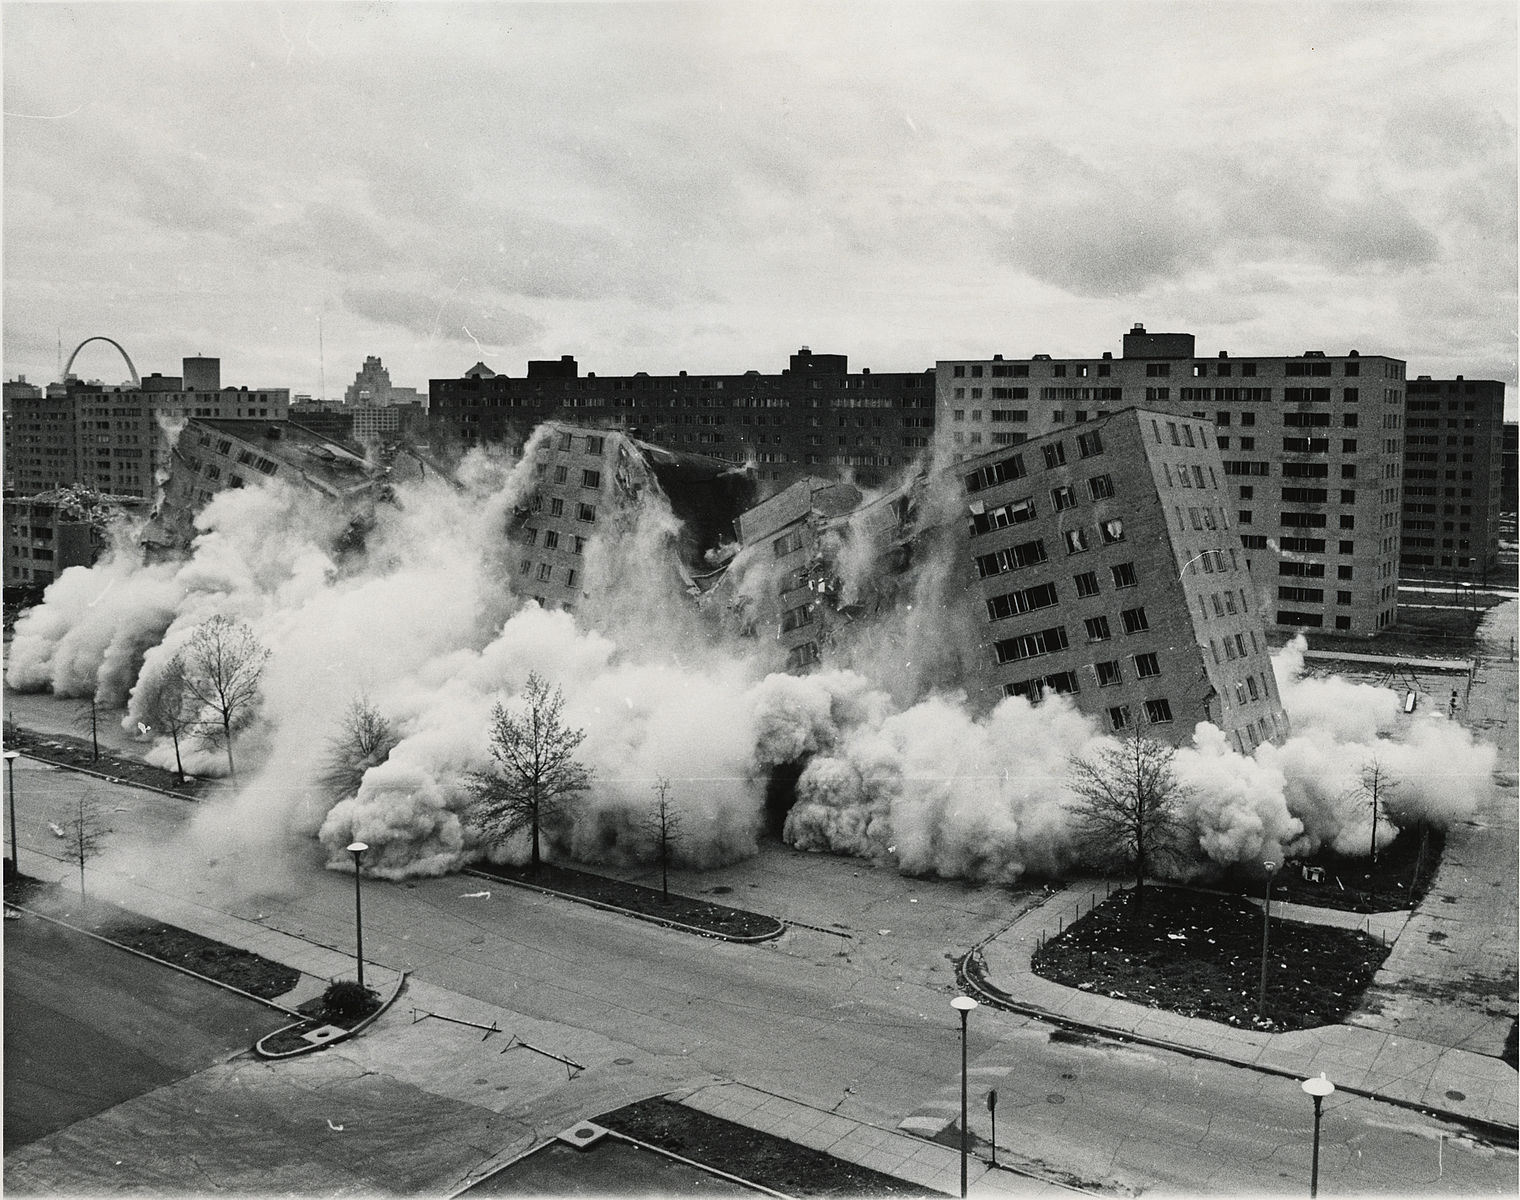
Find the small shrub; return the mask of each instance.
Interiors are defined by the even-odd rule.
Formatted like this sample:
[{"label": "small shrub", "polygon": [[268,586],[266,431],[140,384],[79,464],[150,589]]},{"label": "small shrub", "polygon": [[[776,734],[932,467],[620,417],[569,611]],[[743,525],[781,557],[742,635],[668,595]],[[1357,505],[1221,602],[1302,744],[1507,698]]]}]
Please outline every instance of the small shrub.
[{"label": "small shrub", "polygon": [[356,980],[336,980],[325,989],[322,998],[323,1007],[328,1015],[341,1018],[353,1018],[365,1015],[378,1006],[378,997],[371,989],[361,986]]}]

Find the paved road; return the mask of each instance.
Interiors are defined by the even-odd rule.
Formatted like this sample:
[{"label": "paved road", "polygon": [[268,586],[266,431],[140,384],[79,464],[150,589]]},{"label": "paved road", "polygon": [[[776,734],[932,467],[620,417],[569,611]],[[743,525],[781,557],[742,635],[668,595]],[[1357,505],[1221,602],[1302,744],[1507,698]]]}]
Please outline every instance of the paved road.
[{"label": "paved road", "polygon": [[5,1008],[4,1139],[9,1150],[144,1093],[245,1052],[252,1042],[289,1020],[268,1007],[38,918],[29,917],[5,923]]},{"label": "paved road", "polygon": [[[707,942],[524,891],[490,886],[490,898],[467,898],[488,885],[458,877],[365,886],[365,947],[374,961],[414,970],[428,985],[515,1012],[540,1029],[540,1046],[601,1064],[632,1059],[648,1093],[711,1078],[733,1078],[886,1128],[954,1086],[960,1041],[947,1001],[954,990],[951,956],[1006,922],[1016,902],[1004,890],[906,880],[846,861],[777,851],[707,879],[735,890],[727,898],[761,909],[797,908],[799,895],[853,898],[833,911],[809,911],[830,933],[801,929],[758,948]],[[1294,1083],[1178,1056],[1064,1039],[1034,1022],[983,1010],[972,1025],[971,1052],[978,1079],[1008,1089],[999,1141],[1014,1155],[1087,1184],[1150,1190],[1301,1192],[1309,1108]],[[209,915],[235,917],[341,948],[350,945],[353,916],[351,878],[315,869],[309,849],[296,849],[279,871],[265,866],[256,895],[230,891],[251,865],[205,849],[165,851],[189,809],[182,801],[106,786],[119,812],[116,854],[95,866],[100,889],[114,870],[132,871],[137,883],[190,897]],[[1339,1096],[1327,1121],[1327,1154],[1337,1157],[1337,1191],[1389,1192],[1437,1179],[1442,1192],[1514,1193],[1515,1156],[1464,1142],[1438,1123],[1367,1101]],[[366,1036],[353,1053],[368,1071],[421,1088],[464,1093],[469,1078],[440,1083],[432,1065],[406,1053],[404,1037]],[[584,1114],[589,1073],[560,1085],[547,1081],[515,1108],[511,1092],[497,1109],[524,1126]],[[33,766],[17,779],[40,821],[80,785]],[[51,848],[32,822],[22,832],[22,857]],[[783,882],[775,892],[763,884],[771,867]],[[230,1127],[218,1131],[223,1145],[238,1134]],[[424,1164],[414,1164],[409,1179],[425,1178]]]}]

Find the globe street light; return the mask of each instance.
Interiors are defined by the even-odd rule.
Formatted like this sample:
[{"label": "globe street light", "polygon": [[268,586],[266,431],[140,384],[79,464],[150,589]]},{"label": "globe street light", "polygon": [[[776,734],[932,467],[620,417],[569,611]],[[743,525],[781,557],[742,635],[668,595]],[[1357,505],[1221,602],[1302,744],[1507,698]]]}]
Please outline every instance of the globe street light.
[{"label": "globe street light", "polygon": [[1302,1082],[1300,1088],[1314,1099],[1314,1123],[1311,1183],[1311,1197],[1317,1196],[1318,1167],[1320,1138],[1321,1104],[1324,1098],[1335,1091],[1334,1085],[1322,1072],[1319,1076]]},{"label": "globe street light", "polygon": [[346,847],[347,851],[353,855],[355,872],[356,955],[358,984],[361,990],[364,988],[364,964],[362,940],[362,920],[360,878],[360,868],[362,855],[370,848],[366,843],[355,841]]},{"label": "globe street light", "polygon": [[968,1078],[967,1055],[967,1021],[969,1012],[978,1006],[976,1001],[963,995],[951,999],[951,1006],[959,1012],[961,1023],[961,1105],[960,1128],[960,1194],[962,1198],[967,1197],[968,1183]]},{"label": "globe street light", "polygon": [[13,771],[15,762],[20,756],[20,751],[8,750],[3,754],[6,761],[10,808],[10,833],[12,869],[19,878],[19,857],[16,828],[14,777]]},{"label": "globe street light", "polygon": [[1267,860],[1262,863],[1266,877],[1264,892],[1264,911],[1261,972],[1258,1002],[1258,1018],[1266,1018],[1265,1004],[1267,983],[1267,970],[1270,916],[1270,887],[1277,864],[1273,861]]}]

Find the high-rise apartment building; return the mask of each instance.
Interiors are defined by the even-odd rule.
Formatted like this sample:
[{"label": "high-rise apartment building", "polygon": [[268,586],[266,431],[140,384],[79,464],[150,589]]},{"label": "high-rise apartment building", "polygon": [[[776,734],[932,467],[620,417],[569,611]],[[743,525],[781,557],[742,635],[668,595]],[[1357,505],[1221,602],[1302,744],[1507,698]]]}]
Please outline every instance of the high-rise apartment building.
[{"label": "high-rise apartment building", "polygon": [[935,444],[939,462],[969,458],[1067,426],[1080,425],[1132,405],[1214,423],[1235,525],[1249,559],[1266,622],[1277,626],[1369,636],[1395,621],[1405,405],[1405,363],[1394,358],[1309,351],[1297,356],[1199,357],[1191,334],[1151,334],[1138,324],[1124,339],[1122,356],[1056,360],[1050,356],[943,361],[938,363]]},{"label": "high-rise apartment building", "polygon": [[524,379],[494,373],[480,363],[462,378],[430,380],[430,414],[457,427],[466,442],[493,441],[521,445],[536,424],[548,418],[619,431],[679,452],[700,454],[737,464],[752,463],[764,491],[775,491],[806,475],[849,473],[868,486],[877,485],[927,451],[934,420],[934,372],[898,373],[849,372],[846,355],[815,354],[803,346],[779,375],[751,371],[736,375],[616,376],[582,375],[574,357],[530,362]]},{"label": "high-rise apartment building", "polygon": [[1048,692],[1063,694],[1113,732],[1140,726],[1164,741],[1185,742],[1201,719],[1213,722],[1244,752],[1289,732],[1276,687],[1249,558],[1237,534],[1234,490],[1211,420],[1128,407],[959,462],[968,513],[962,543],[969,602],[977,605],[984,634],[965,685],[985,703],[1009,694],[1039,702]]},{"label": "high-rise apartment building", "polygon": [[[14,494],[30,494],[78,484],[103,493],[152,500],[159,471],[167,470],[171,443],[170,430],[192,417],[284,420],[289,404],[289,389],[212,388],[204,391],[185,382],[184,378],[150,374],[135,388],[81,383],[76,380],[50,386],[43,395],[7,397],[4,437],[6,490]],[[186,378],[219,383],[219,359],[185,359]]]},{"label": "high-rise apartment building", "polygon": [[954,663],[954,683],[983,712],[1011,694],[1037,704],[1058,693],[1111,732],[1138,727],[1162,741],[1182,744],[1203,719],[1216,724],[1242,753],[1289,732],[1271,666],[1263,616],[1235,523],[1232,489],[1210,420],[1128,408],[983,453],[869,498],[847,483],[804,478],[741,516],[742,548],[704,600],[740,632],[777,645],[777,657],[794,673],[843,665],[882,623],[904,616],[908,605],[928,601],[934,613],[936,652]]},{"label": "high-rise apartment building", "polygon": [[1505,384],[1492,380],[1435,380],[1423,375],[1407,383],[1401,563],[1408,573],[1440,577],[1485,576],[1497,566],[1499,515],[1503,506],[1502,471]]}]

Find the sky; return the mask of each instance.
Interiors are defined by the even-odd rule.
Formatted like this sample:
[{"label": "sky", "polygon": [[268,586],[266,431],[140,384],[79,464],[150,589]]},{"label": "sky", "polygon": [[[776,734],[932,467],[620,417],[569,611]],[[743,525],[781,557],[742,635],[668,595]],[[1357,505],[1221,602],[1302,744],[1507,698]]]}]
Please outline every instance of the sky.
[{"label": "sky", "polygon": [[[535,359],[572,355],[597,374],[778,372],[801,345],[879,371],[923,371],[940,358],[1116,355],[1130,326],[1196,333],[1199,354],[1382,353],[1407,360],[1408,374],[1505,380],[1516,408],[1516,26],[1512,3],[784,3],[8,3],[0,4],[4,59],[3,220],[4,377],[50,382],[76,344],[96,335],[119,341],[140,371],[178,375],[183,356],[220,357],[223,382],[340,398],[368,355],[379,355],[399,387],[460,375],[477,361],[514,376]],[[79,353],[73,372],[114,383],[127,377],[117,351],[96,341]]]}]

